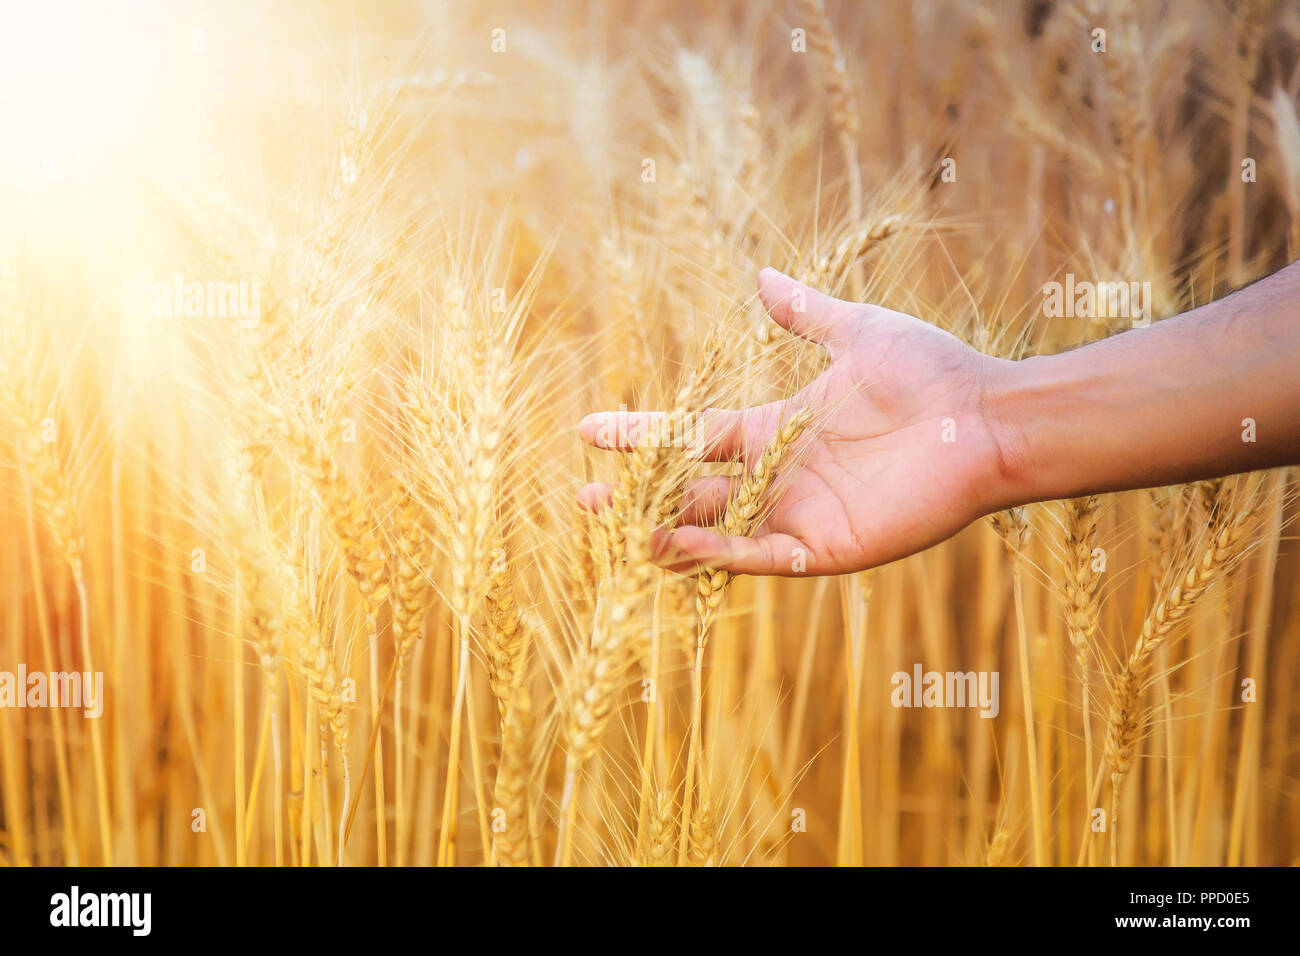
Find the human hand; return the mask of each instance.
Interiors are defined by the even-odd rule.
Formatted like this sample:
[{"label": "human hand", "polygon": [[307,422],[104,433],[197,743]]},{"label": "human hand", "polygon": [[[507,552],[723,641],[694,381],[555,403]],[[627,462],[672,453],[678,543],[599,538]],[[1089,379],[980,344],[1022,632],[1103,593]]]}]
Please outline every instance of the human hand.
[{"label": "human hand", "polygon": [[[782,493],[752,537],[726,536],[706,526],[719,519],[738,478],[701,477],[688,486],[678,526],[657,537],[656,561],[678,571],[700,566],[751,574],[834,574],[860,570],[895,560],[944,540],[977,518],[1006,504],[999,435],[988,411],[987,387],[1008,363],[980,354],[952,335],[917,318],[879,307],[837,300],[803,286],[770,268],[759,275],[760,296],[774,320],[791,332],[827,348],[832,362],[825,372],[790,399],[741,410],[708,410],[702,417],[706,460],[739,460],[752,467],[777,428],[794,410],[809,407],[818,413],[808,446],[782,478]],[[579,429],[583,439],[599,448],[610,432],[607,413],[584,417]],[[588,485],[580,495],[585,507],[598,508],[609,496],[607,485]],[[633,430],[646,413],[633,414],[627,420]],[[801,289],[804,309],[794,308]]]}]

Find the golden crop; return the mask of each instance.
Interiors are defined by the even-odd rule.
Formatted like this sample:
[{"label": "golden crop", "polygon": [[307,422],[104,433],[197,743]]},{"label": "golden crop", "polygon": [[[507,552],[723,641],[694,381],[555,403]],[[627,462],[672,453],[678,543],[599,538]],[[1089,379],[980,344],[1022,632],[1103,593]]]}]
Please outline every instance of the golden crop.
[{"label": "golden crop", "polygon": [[[776,327],[754,297],[757,270],[771,264],[826,292],[916,314],[1004,358],[1063,349],[1127,328],[1127,318],[1044,318],[1042,286],[1068,273],[1149,282],[1152,317],[1168,316],[1289,262],[1300,242],[1297,16],[1292,4],[1203,0],[1176,5],[1083,2],[429,3],[287,2],[210,5],[188,21],[158,3],[140,24],[10,13],[26,47],[60,35],[65,59],[15,49],[3,68],[23,74],[0,158],[0,614],[0,861],[11,864],[772,865],[841,864],[1282,864],[1300,855],[1297,559],[1287,535],[1294,481],[1286,471],[1014,509],[922,554],[863,574],[817,579],[669,575],[649,561],[650,533],[680,512],[685,481],[711,468],[671,441],[617,456],[583,449],[575,423],[591,410],[658,407],[684,428],[705,407],[739,407],[788,395],[820,370],[821,352]],[[719,523],[738,534],[759,524],[813,415],[793,416],[748,473]],[[998,673],[999,709],[899,705],[896,675],[930,671]],[[102,717],[30,700],[17,670],[103,675]],[[612,483],[612,506],[597,516],[578,509],[576,489],[596,476]]]}]

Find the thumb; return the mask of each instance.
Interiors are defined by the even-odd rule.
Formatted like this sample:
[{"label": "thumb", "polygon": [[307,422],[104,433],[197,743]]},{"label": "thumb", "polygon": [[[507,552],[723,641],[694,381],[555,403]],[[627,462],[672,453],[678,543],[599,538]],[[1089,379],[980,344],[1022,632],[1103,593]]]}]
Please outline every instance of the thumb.
[{"label": "thumb", "polygon": [[855,332],[854,304],[821,293],[768,266],[761,271],[758,280],[760,298],[774,321],[793,334],[824,346],[834,355],[852,340]]}]

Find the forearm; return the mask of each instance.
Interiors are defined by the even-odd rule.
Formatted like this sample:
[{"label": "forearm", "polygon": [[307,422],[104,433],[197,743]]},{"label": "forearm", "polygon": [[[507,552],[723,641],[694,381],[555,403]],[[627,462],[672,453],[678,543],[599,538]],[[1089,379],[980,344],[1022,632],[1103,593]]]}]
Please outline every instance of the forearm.
[{"label": "forearm", "polygon": [[1232,295],[1182,315],[1065,353],[1000,364],[991,376],[987,401],[1001,457],[997,506],[1183,482],[1300,462],[1300,262],[1294,264]]}]

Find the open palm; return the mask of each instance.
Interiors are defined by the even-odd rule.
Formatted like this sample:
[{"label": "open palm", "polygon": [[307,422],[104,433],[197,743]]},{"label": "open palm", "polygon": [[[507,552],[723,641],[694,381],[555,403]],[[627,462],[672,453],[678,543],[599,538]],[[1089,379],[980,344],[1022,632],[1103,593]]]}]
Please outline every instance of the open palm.
[{"label": "open palm", "polygon": [[[823,374],[790,399],[736,411],[712,410],[703,417],[708,459],[739,459],[751,467],[778,427],[794,411],[807,406],[817,412],[815,432],[781,481],[781,495],[753,537],[726,536],[709,528],[725,508],[735,480],[723,477],[702,478],[690,484],[679,526],[658,536],[657,560],[682,571],[699,565],[752,574],[833,574],[869,568],[915,552],[947,538],[994,507],[1000,475],[998,441],[984,408],[985,385],[999,363],[936,327],[906,314],[827,297],[769,268],[759,276],[760,295],[774,320],[790,331],[827,348],[833,361]],[[579,429],[585,440],[599,446],[606,416],[587,416]],[[608,495],[603,486],[588,486],[582,493],[583,502],[594,507]]]}]

